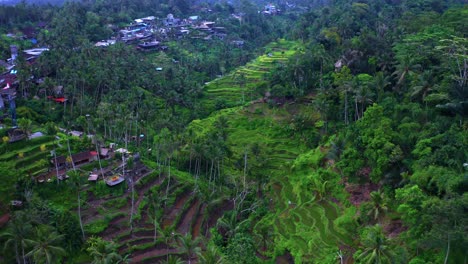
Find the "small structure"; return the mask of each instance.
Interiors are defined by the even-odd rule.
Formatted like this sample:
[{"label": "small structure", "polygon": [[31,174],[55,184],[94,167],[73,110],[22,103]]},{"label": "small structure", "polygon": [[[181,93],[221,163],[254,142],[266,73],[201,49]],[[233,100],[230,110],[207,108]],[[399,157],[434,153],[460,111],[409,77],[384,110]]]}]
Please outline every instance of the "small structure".
[{"label": "small structure", "polygon": [[125,180],[123,176],[119,174],[114,175],[109,177],[106,177],[105,181],[108,186],[113,186],[117,185],[121,183]]},{"label": "small structure", "polygon": [[70,159],[69,156],[67,161],[67,157],[63,156],[51,159],[51,161],[53,165],[58,167],[59,168],[67,167],[72,161],[75,166],[90,163],[88,162],[96,161],[97,159],[97,155],[98,155],[96,151],[85,151],[87,152],[83,152],[76,154],[72,155]]},{"label": "small structure", "polygon": [[230,42],[232,43],[232,44],[238,47],[240,47],[244,46],[245,42],[246,41],[240,40],[235,40]]},{"label": "small structure", "polygon": [[73,131],[68,132],[68,135],[76,137],[80,137],[81,138],[83,136],[84,132],[72,130]]},{"label": "small structure", "polygon": [[115,154],[112,148],[106,148],[102,147],[101,149],[100,147],[100,158],[103,159],[107,159],[111,158],[115,156]]},{"label": "small structure", "polygon": [[271,3],[270,3],[265,6],[263,11],[261,12],[264,14],[269,15],[273,15],[277,14],[280,10],[276,8],[276,6]]},{"label": "small structure", "polygon": [[29,139],[30,139],[38,138],[43,136],[45,135],[41,132],[34,132],[36,133],[32,133],[29,137]]},{"label": "small structure", "polygon": [[15,207],[22,207],[23,203],[22,201],[18,200],[12,200],[11,203],[12,206]]},{"label": "small structure", "polygon": [[111,45],[114,45],[116,42],[116,40],[112,39],[108,39],[110,40],[104,40],[100,41],[95,44],[96,47],[107,47]]},{"label": "small structure", "polygon": [[138,47],[143,50],[150,50],[157,49],[159,46],[160,42],[155,40],[150,42],[145,42],[138,44]]},{"label": "small structure", "polygon": [[115,151],[122,154],[129,154],[130,152],[126,149],[122,148],[120,148]]},{"label": "small structure", "polygon": [[50,50],[47,48],[36,48],[34,49],[23,50],[23,54],[24,53],[27,55],[36,57],[40,56],[43,52],[48,51]]},{"label": "small structure", "polygon": [[155,16],[149,16],[147,17],[141,18],[141,20],[145,23],[153,23],[156,18]]},{"label": "small structure", "polygon": [[19,141],[27,137],[26,133],[22,130],[18,128],[11,128],[13,129],[9,129],[8,132],[9,143],[11,143]]},{"label": "small structure", "polygon": [[95,173],[91,173],[88,178],[88,181],[97,181],[99,177],[99,175]]},{"label": "small structure", "polygon": [[190,22],[198,21],[200,18],[199,16],[191,16],[187,19],[189,19],[189,23]]}]

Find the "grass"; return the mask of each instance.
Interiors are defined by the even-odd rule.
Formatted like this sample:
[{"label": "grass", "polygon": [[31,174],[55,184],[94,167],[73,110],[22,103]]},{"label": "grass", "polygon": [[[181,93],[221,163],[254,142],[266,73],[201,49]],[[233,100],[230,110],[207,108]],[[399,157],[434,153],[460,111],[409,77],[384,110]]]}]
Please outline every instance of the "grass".
[{"label": "grass", "polygon": [[266,76],[271,71],[280,63],[288,61],[289,58],[295,54],[299,44],[295,42],[283,40],[279,40],[268,45],[265,49],[270,52],[255,59],[244,66],[239,68],[227,75],[209,82],[205,87],[205,98],[202,99],[205,106],[212,111],[215,109],[215,100],[223,100],[227,105],[234,106],[242,105],[247,101],[255,100],[259,97],[256,93],[256,88],[263,83]]},{"label": "grass", "polygon": [[[225,162],[227,175],[240,175],[241,173],[234,165],[254,143],[259,143],[262,154],[267,159],[267,165],[264,169],[264,174],[268,177],[271,188],[270,198],[275,207],[263,218],[273,226],[276,234],[275,247],[288,249],[296,259],[305,262],[322,257],[342,245],[352,243],[351,236],[334,223],[344,209],[327,201],[318,201],[314,200],[315,193],[310,189],[310,178],[316,175],[310,174],[319,168],[324,156],[320,149],[308,149],[300,138],[287,129],[295,113],[304,110],[298,105],[284,106],[280,108],[271,108],[267,105],[262,103],[253,103],[247,105],[234,107],[217,111],[206,118],[192,122],[189,127],[196,136],[202,138],[215,129],[214,124],[218,119],[222,117],[228,120],[228,144],[232,153],[232,158]],[[256,68],[251,67],[242,71],[256,76],[261,72],[260,63],[268,63],[269,58],[264,57],[255,61]],[[232,92],[236,87],[220,87],[217,91]],[[218,80],[219,84],[229,84],[233,82],[226,77]],[[217,85],[213,82],[209,85]]]}]

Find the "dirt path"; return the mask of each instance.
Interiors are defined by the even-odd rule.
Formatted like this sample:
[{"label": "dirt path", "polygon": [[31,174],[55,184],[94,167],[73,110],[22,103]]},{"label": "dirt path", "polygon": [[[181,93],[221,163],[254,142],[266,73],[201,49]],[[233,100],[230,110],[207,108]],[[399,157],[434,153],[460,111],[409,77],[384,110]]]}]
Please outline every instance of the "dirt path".
[{"label": "dirt path", "polygon": [[[125,220],[128,224],[130,221],[130,215],[129,213],[131,209],[131,201],[129,201],[125,207],[118,210],[121,212],[128,212],[128,214],[122,215],[117,217],[111,221],[109,225],[101,234],[104,239],[109,240],[113,239],[118,236],[124,233],[129,231],[129,227],[124,224]],[[147,183],[139,188],[135,188],[135,193],[138,193],[138,198],[135,202],[134,207],[134,214],[145,196],[144,194],[152,187],[161,184],[165,177],[159,177]],[[131,197],[131,192],[127,192],[124,197]],[[138,179],[135,183],[136,183],[147,175],[144,175]],[[138,222],[134,223],[134,227],[138,225]],[[140,220],[140,224],[143,224]]]},{"label": "dirt path", "polygon": [[177,228],[177,232],[183,235],[189,233],[191,227],[194,220],[195,220],[194,217],[197,213],[200,205],[200,201],[196,198],[192,203],[189,208],[182,217],[182,219]]},{"label": "dirt path", "polygon": [[165,248],[152,248],[147,250],[143,250],[143,252],[137,252],[137,254],[132,254],[131,261],[131,263],[140,263],[146,258],[148,258],[154,256],[165,256],[169,254],[177,253],[179,251],[176,249],[170,248],[168,249],[164,247]]},{"label": "dirt path", "polygon": [[185,192],[181,194],[180,198],[177,199],[175,205],[171,208],[170,209],[169,213],[165,214],[165,216],[163,220],[163,225],[162,223],[163,228],[166,228],[172,224],[175,218],[183,208],[185,203],[190,197],[192,193],[191,191],[185,191]]},{"label": "dirt path", "polygon": [[192,237],[195,238],[199,236],[200,235],[201,227],[203,223],[204,217],[204,213],[206,209],[207,205],[205,204],[203,204],[198,212],[196,220],[192,230]]}]

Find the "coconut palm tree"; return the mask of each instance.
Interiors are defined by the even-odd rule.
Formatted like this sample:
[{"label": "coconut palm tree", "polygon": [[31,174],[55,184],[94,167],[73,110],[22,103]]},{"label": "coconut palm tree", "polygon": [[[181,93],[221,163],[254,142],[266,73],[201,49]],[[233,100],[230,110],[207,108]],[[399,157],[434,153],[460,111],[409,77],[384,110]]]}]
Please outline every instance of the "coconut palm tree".
[{"label": "coconut palm tree", "polygon": [[168,256],[167,260],[166,260],[161,263],[166,264],[182,264],[186,263],[179,258],[179,257],[171,255],[172,256]]},{"label": "coconut palm tree", "polygon": [[52,263],[56,263],[60,257],[65,255],[66,251],[60,246],[64,236],[57,233],[53,227],[45,225],[41,225],[36,228],[36,233],[34,239],[25,239],[25,243],[32,248],[25,256],[28,257],[32,257],[36,263],[44,263],[48,264]]},{"label": "coconut palm tree", "polygon": [[[171,228],[163,228],[159,225],[158,224],[157,228],[160,236],[164,241],[166,245],[166,251],[169,252],[169,247],[173,245],[176,234],[175,234],[173,229]],[[167,253],[167,257],[166,261],[169,261],[169,253]]]},{"label": "coconut palm tree", "polygon": [[396,65],[396,69],[393,74],[393,76],[395,76],[397,80],[394,90],[397,92],[401,92],[400,89],[403,84],[404,84],[405,80],[417,70],[421,68],[421,65],[420,65],[416,63],[416,59],[408,55],[403,57],[400,61],[400,63]]},{"label": "coconut palm tree", "polygon": [[18,211],[13,214],[12,220],[9,223],[7,228],[5,232],[3,232],[0,238],[6,239],[4,246],[4,250],[8,250],[9,248],[13,248],[15,253],[16,261],[18,263],[26,263],[25,251],[26,245],[26,238],[31,236],[32,227],[26,214],[20,211]]},{"label": "coconut palm tree", "polygon": [[188,233],[183,236],[178,236],[178,239],[177,239],[180,251],[180,253],[182,253],[186,255],[188,259],[188,264],[191,264],[192,259],[195,254],[199,254],[201,251],[201,247],[200,249],[199,245],[201,241],[200,237],[193,239],[191,234],[189,233]]},{"label": "coconut palm tree", "polygon": [[418,85],[412,87],[411,92],[411,97],[414,98],[422,100],[420,101],[425,101],[425,99],[429,94],[430,92],[434,90],[434,86],[436,81],[434,77],[434,74],[432,70],[427,70],[418,76],[416,84]]},{"label": "coconut palm tree", "polygon": [[69,183],[72,189],[76,192],[77,196],[78,212],[78,216],[83,240],[85,240],[85,235],[82,221],[81,212],[81,189],[83,186],[82,182],[81,184],[81,179],[78,171],[74,170],[75,171],[69,172],[70,178]]},{"label": "coconut palm tree", "polygon": [[247,223],[249,219],[247,219],[240,221],[238,220],[238,216],[240,209],[237,209],[225,214],[222,218],[218,219],[217,224],[218,227],[223,228],[228,239],[234,237],[237,233],[241,231],[241,229],[245,227],[245,223]]},{"label": "coconut palm tree", "polygon": [[216,246],[212,244],[210,244],[205,250],[198,253],[198,259],[200,264],[222,264],[226,263],[226,262],[223,256]]},{"label": "coconut palm tree", "polygon": [[393,258],[393,254],[390,248],[388,240],[384,235],[382,227],[380,225],[377,225],[366,228],[364,232],[361,241],[363,248],[362,252],[358,255],[357,255],[356,259],[361,261],[361,263],[370,264],[381,264],[392,263]]},{"label": "coconut palm tree", "polygon": [[389,76],[385,76],[383,72],[377,72],[375,75],[373,84],[375,88],[376,94],[377,95],[376,102],[381,102],[382,99],[385,91],[386,87],[392,83],[389,80]]},{"label": "coconut palm tree", "polygon": [[150,192],[148,196],[146,198],[147,203],[148,201],[148,206],[147,213],[154,226],[154,242],[156,242],[157,234],[157,233],[160,228],[159,222],[158,222],[160,218],[160,209],[164,208],[164,205],[166,201],[166,197]]},{"label": "coconut palm tree", "polygon": [[369,216],[372,216],[375,221],[382,217],[382,216],[387,210],[388,209],[386,204],[385,201],[384,193],[382,193],[379,189],[378,191],[374,191],[370,193],[370,201],[372,205],[372,208],[368,213]]}]

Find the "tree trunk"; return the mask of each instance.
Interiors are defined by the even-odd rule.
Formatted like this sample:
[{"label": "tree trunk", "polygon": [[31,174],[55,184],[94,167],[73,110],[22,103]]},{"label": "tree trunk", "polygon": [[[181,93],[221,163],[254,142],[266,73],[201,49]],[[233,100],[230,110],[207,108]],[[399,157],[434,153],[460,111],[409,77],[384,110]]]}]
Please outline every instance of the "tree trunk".
[{"label": "tree trunk", "polygon": [[79,222],[82,234],[83,240],[84,242],[85,240],[85,234],[82,221],[81,212],[81,202],[80,191],[78,188],[78,212]]},{"label": "tree trunk", "polygon": [[[168,183],[166,189],[166,197],[167,199],[169,189],[171,177],[170,168],[170,162],[171,164],[170,159],[169,157],[169,164],[168,179]],[[166,202],[167,200],[166,198]]]},{"label": "tree trunk", "polygon": [[56,175],[57,185],[59,184],[58,175],[58,169],[57,160],[55,148],[54,146],[54,150],[53,150],[55,162],[54,161],[56,170]]},{"label": "tree trunk", "polygon": [[244,164],[243,179],[243,188],[245,192],[246,189],[246,178],[247,162],[247,152],[245,152],[244,155]]},{"label": "tree trunk", "polygon": [[154,238],[153,236],[154,240],[153,239],[154,243],[156,242],[157,234],[157,224],[158,226],[157,222],[156,215],[153,215],[154,219],[153,218],[154,232]]},{"label": "tree trunk", "polygon": [[345,125],[348,125],[349,121],[348,120],[348,98],[347,91],[345,91],[345,100],[344,104],[345,102],[344,109],[344,119]]},{"label": "tree trunk", "polygon": [[22,255],[23,260],[23,264],[26,264],[27,263],[25,253],[25,249],[23,243],[21,243]]},{"label": "tree trunk", "polygon": [[133,172],[131,172],[130,175],[131,193],[132,191],[131,200],[131,206],[130,223],[130,233],[133,234],[133,223],[134,205],[134,185]]},{"label": "tree trunk", "polygon": [[447,264],[448,263],[448,259],[450,251],[450,236],[448,233],[447,238],[447,250],[444,262],[444,264]]},{"label": "tree trunk", "polygon": [[68,152],[70,156],[73,170],[74,171],[76,170],[75,165],[73,160],[71,151],[69,142],[69,138],[67,136],[67,144]]},{"label": "tree trunk", "polygon": [[[14,245],[15,243],[15,253],[16,261],[18,264],[22,263],[20,261],[18,250],[18,244],[15,240]],[[24,253],[23,255],[23,261],[24,259]]]}]

